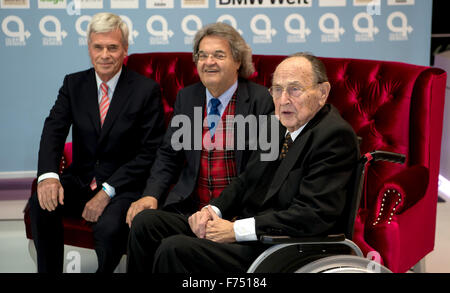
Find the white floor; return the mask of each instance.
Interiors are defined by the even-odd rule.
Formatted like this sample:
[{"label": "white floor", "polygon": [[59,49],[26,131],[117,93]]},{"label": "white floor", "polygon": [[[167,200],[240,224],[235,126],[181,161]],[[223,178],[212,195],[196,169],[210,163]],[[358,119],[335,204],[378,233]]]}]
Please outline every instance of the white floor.
[{"label": "white floor", "polygon": [[446,198],[446,203],[438,203],[437,208],[437,221],[435,246],[433,251],[426,256],[425,269],[426,272],[435,273],[450,273],[450,199]]},{"label": "white floor", "polygon": [[[31,253],[30,255],[29,241],[26,237],[25,228],[22,211],[26,204],[26,201],[0,201],[0,273],[33,273],[37,271],[35,262],[31,255],[35,254],[34,246],[31,246]],[[65,246],[65,252],[64,272],[69,272],[94,273],[97,268],[97,264],[96,255],[94,250],[81,248],[70,246]],[[120,273],[124,273],[126,269],[126,259],[124,255],[121,261],[115,272]]]},{"label": "white floor", "polygon": [[[25,235],[25,227],[23,222],[21,209],[24,207],[24,203],[9,203],[1,202],[0,209],[0,219],[0,273],[29,273],[36,272],[36,267],[28,248],[29,242]],[[430,273],[450,273],[450,198],[444,203],[438,203],[437,212],[437,224],[435,249],[425,259],[425,272]],[[95,272],[97,266],[95,254],[94,250],[82,249],[70,246],[66,246],[65,251],[66,258],[64,266],[64,272],[79,272],[88,273]],[[125,256],[116,270],[116,272],[125,272]]]}]

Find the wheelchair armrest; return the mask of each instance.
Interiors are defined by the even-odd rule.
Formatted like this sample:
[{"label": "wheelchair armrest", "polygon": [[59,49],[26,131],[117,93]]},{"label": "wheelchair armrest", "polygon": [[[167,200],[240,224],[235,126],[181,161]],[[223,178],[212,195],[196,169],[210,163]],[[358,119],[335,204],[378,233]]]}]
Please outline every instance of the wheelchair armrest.
[{"label": "wheelchair armrest", "polygon": [[264,235],[260,236],[259,241],[264,244],[269,244],[273,245],[276,244],[299,243],[329,242],[340,242],[346,239],[344,234],[336,234],[334,235],[323,236],[305,237],[298,237],[282,236]]},{"label": "wheelchair armrest", "polygon": [[383,222],[391,222],[394,215],[400,214],[414,205],[425,195],[429,180],[429,173],[427,167],[416,165],[401,171],[401,172],[387,179],[380,189],[375,204],[375,208],[372,216],[374,226]]}]

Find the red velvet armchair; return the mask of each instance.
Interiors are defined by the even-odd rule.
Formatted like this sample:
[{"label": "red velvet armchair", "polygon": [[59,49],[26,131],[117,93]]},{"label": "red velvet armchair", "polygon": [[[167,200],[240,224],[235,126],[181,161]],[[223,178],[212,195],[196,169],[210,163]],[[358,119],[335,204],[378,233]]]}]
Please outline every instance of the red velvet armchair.
[{"label": "red velvet armchair", "polygon": [[[326,67],[332,87],[329,102],[336,106],[342,115],[353,127],[358,136],[362,137],[361,152],[365,153],[374,150],[381,150],[405,154],[407,159],[404,165],[376,162],[369,168],[363,196],[355,225],[354,240],[365,254],[371,251],[376,251],[380,254],[382,263],[394,272],[405,272],[433,250],[435,237],[437,194],[446,74],[443,70],[439,69],[396,62],[364,60],[341,58],[321,58]],[[176,95],[178,90],[199,80],[191,53],[145,53],[130,55],[126,62],[128,67],[160,83],[167,123],[171,116]],[[68,220],[65,224],[65,243],[92,249],[92,236],[88,225],[77,220]],[[284,56],[253,55],[256,71],[250,79],[270,88],[272,73]],[[28,212],[25,216],[27,236],[31,240]]]}]

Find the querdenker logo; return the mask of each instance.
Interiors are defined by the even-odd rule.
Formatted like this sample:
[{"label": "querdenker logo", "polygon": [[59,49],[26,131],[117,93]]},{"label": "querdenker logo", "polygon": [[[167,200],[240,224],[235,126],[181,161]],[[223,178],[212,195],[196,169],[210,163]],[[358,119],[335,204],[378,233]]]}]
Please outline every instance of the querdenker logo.
[{"label": "querdenker logo", "polygon": [[[62,40],[67,37],[67,32],[63,30],[62,29],[60,21],[56,17],[51,15],[47,15],[42,18],[39,23],[39,28],[43,36],[42,41],[44,46],[61,46],[62,44]],[[51,23],[54,30],[48,30],[47,27],[47,23]]]},{"label": "querdenker logo", "polygon": [[[379,29],[374,25],[374,21],[372,17],[372,16],[365,12],[361,12],[356,15],[353,19],[353,27],[357,33],[355,35],[355,41],[358,42],[367,42],[374,41],[374,35],[378,33]],[[363,20],[363,23],[368,23],[365,27],[360,25],[361,20]]]},{"label": "querdenker logo", "polygon": [[[186,36],[185,35],[184,41],[185,45],[189,45],[193,43],[193,39],[197,31],[201,29],[202,25],[202,21],[201,20],[197,15],[192,15],[192,14],[184,17],[181,23],[181,27]],[[194,25],[194,29],[190,28],[193,27],[188,23],[193,23]]]},{"label": "querdenker logo", "polygon": [[[79,46],[86,46],[87,44],[87,27],[92,18],[91,16],[87,15],[83,15],[78,18],[75,23],[75,29],[77,32],[79,36],[78,40]],[[84,29],[83,30],[82,25],[84,22],[85,24],[86,29]]]},{"label": "querdenker logo", "polygon": [[[399,11],[397,11],[390,14],[387,19],[387,26],[391,32],[389,36],[389,40],[392,41],[403,41],[408,40],[408,34],[412,33],[413,29],[412,26],[408,25],[408,23],[407,16],[403,13]],[[397,26],[394,23],[398,24],[398,22],[401,24]]]},{"label": "querdenker logo", "polygon": [[129,32],[128,43],[131,45],[135,44],[134,39],[138,37],[139,33],[137,30],[134,30],[132,21],[131,20],[128,16],[124,15],[120,15],[120,17],[126,24],[128,28]]},{"label": "querdenker logo", "polygon": [[[87,15],[83,15],[78,18],[75,23],[75,29],[79,36],[78,40],[79,46],[86,46],[87,44],[87,27],[92,18],[91,16]],[[131,20],[128,16],[124,15],[120,15],[120,17],[126,24],[129,30],[128,44],[132,45],[135,43],[134,40],[139,34],[139,32],[133,28],[133,24]],[[81,28],[85,26],[85,29]]]},{"label": "querdenker logo", "polygon": [[[154,15],[149,18],[148,19],[146,24],[147,30],[150,34],[151,36],[149,41],[150,45],[164,45],[169,44],[169,38],[170,38],[174,35],[173,31],[169,29],[168,23],[167,21],[163,16],[159,15]],[[155,23],[159,23],[160,30],[155,29],[154,24]]]},{"label": "querdenker logo", "polygon": [[237,22],[235,18],[231,15],[227,14],[225,14],[218,17],[217,22],[227,22],[235,29],[239,32],[239,34],[243,35],[243,31],[238,28]]},{"label": "querdenker logo", "polygon": [[[23,20],[15,15],[11,15],[4,18],[2,22],[2,31],[7,37],[5,40],[5,46],[26,46],[26,41],[32,34],[27,30],[25,30],[25,26]],[[10,23],[15,23],[16,30],[11,30],[9,26]]]},{"label": "querdenker logo", "polygon": [[[344,34],[346,30],[342,27],[340,25],[339,19],[336,14],[330,13],[326,13],[320,17],[319,22],[319,28],[323,33],[321,37],[321,42],[339,42],[340,40],[340,36]],[[331,26],[327,25],[331,22]]]},{"label": "querdenker logo", "polygon": [[[272,37],[276,35],[277,31],[273,28],[271,26],[271,21],[269,17],[267,15],[263,14],[257,14],[252,18],[250,23],[250,27],[252,31],[255,35],[253,37],[253,43],[272,43]],[[263,24],[262,26],[259,24]]]},{"label": "querdenker logo", "polygon": [[[306,26],[306,23],[304,18],[301,14],[293,13],[295,14],[291,14],[285,19],[284,26],[287,33],[288,33],[287,38],[287,43],[302,43],[306,42],[306,37],[311,34],[311,30]],[[298,25],[293,26],[293,23],[298,23]]]}]

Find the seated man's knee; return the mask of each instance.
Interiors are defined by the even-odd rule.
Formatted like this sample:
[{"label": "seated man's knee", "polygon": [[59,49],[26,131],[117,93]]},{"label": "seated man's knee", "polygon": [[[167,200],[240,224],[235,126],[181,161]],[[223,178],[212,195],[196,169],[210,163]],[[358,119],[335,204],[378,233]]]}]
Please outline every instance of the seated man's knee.
[{"label": "seated man's knee", "polygon": [[[174,264],[179,263],[178,265],[180,265],[179,270],[183,266],[179,262],[195,255],[195,245],[192,240],[193,238],[189,236],[183,235],[175,235],[162,239],[161,243],[155,253],[155,265],[154,267],[156,271],[160,271],[163,266],[164,268],[170,264]],[[176,270],[176,265],[171,269]],[[162,269],[163,272],[166,269]]]},{"label": "seated man's knee", "polygon": [[33,193],[28,202],[30,210],[30,215],[33,217],[39,215],[53,215],[56,213],[52,212],[48,212],[47,210],[41,208],[38,197],[37,192],[36,192],[34,193]]},{"label": "seated man's knee", "polygon": [[134,235],[138,235],[143,233],[146,234],[152,230],[161,220],[158,210],[150,209],[146,209],[148,210],[144,210],[139,213],[133,218],[130,230],[130,234]]},{"label": "seated man's knee", "polygon": [[136,228],[149,227],[153,226],[157,224],[161,221],[161,217],[160,212],[159,210],[151,209],[147,209],[140,212],[133,218],[131,228]]},{"label": "seated man's knee", "polygon": [[30,209],[34,209],[38,207],[40,207],[39,201],[38,199],[37,192],[34,192],[29,199],[28,204],[29,202]]},{"label": "seated man's knee", "polygon": [[114,239],[118,233],[118,227],[112,225],[105,222],[100,221],[96,223],[92,226],[92,228],[94,237],[97,241],[101,241],[108,242],[114,241]]}]

